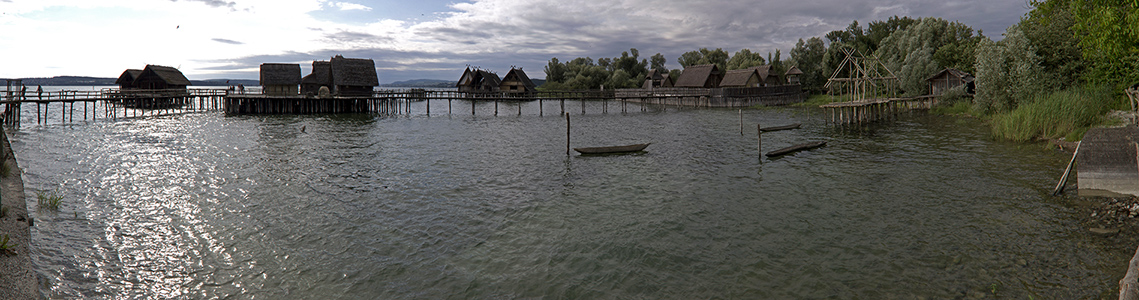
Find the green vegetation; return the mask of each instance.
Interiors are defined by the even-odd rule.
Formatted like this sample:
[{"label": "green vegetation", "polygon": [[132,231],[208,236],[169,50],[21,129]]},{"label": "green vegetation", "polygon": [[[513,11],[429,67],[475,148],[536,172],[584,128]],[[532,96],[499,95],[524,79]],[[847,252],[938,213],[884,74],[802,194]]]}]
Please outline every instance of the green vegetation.
[{"label": "green vegetation", "polygon": [[9,245],[10,239],[10,238],[8,234],[3,234],[5,235],[0,236],[0,252],[8,252],[13,248],[18,245],[13,243]]},{"label": "green vegetation", "polygon": [[49,210],[58,211],[60,207],[63,197],[57,188],[56,190],[50,191],[37,191],[36,193],[37,199],[37,203],[40,210],[45,209]]},{"label": "green vegetation", "polygon": [[1079,140],[1088,129],[1093,126],[1106,124],[1105,114],[1110,110],[1126,103],[1120,103],[1105,86],[1098,88],[1080,88],[1035,95],[1029,103],[1022,104],[1016,109],[1010,112],[991,115],[992,131],[994,136],[1003,139],[1023,142],[1039,138],[1051,139],[1063,137],[1068,140]]},{"label": "green vegetation", "polygon": [[0,178],[7,178],[11,173],[11,168],[5,161],[1,160],[0,161]]}]

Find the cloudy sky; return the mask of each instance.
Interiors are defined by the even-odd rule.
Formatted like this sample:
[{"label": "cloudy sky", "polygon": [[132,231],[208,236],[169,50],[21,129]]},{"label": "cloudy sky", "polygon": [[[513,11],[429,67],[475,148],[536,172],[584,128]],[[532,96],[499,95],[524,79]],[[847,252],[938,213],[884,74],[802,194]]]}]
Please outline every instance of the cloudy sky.
[{"label": "cloudy sky", "polygon": [[179,68],[191,79],[257,79],[260,63],[299,63],[307,75],[313,60],[326,60],[334,55],[374,59],[381,83],[420,78],[456,80],[465,66],[479,66],[504,73],[513,65],[523,67],[532,78],[544,78],[543,68],[552,56],[564,61],[577,57],[615,57],[630,48],[637,48],[643,58],[662,52],[671,68],[680,68],[676,61],[682,53],[703,47],[721,48],[732,53],[744,47],[763,54],[780,48],[785,55],[796,41],[844,28],[854,19],[863,24],[893,16],[932,17],[960,21],[995,39],[1029,10],[1024,0],[813,0],[801,1],[771,0],[749,1],[725,0],[625,0],[619,1],[539,0],[141,0],[0,0],[0,78],[43,77],[62,75],[117,77],[124,69],[156,64]]}]

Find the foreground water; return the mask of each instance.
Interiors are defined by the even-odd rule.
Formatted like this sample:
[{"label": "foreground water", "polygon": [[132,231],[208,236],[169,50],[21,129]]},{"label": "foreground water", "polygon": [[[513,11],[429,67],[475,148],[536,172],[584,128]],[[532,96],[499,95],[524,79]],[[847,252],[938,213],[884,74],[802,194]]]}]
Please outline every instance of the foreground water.
[{"label": "foreground water", "polygon": [[[590,157],[565,155],[565,119],[537,114],[536,103],[528,103],[523,114],[490,115],[490,104],[479,104],[479,115],[347,116],[227,116],[211,113],[67,124],[31,125],[10,133],[29,190],[59,190],[66,197],[60,212],[34,211],[33,253],[47,296],[97,298],[355,298],[359,299],[522,298],[646,299],[769,298],[940,298],[998,296],[1012,298],[1103,298],[1115,292],[1130,253],[1106,246],[1079,226],[1067,200],[1046,196],[1068,157],[1038,147],[992,142],[975,120],[915,115],[887,125],[858,130],[837,130],[798,109],[745,110],[746,130],[741,137],[737,110],[654,110],[603,114],[591,103],[590,114],[572,116],[574,147],[653,142],[645,154]],[[760,157],[753,123],[772,125],[803,122],[804,129],[764,134],[764,152],[806,141],[829,141],[825,148],[774,159]],[[29,209],[36,209],[35,193],[29,192]],[[546,114],[558,109],[546,102]]]}]

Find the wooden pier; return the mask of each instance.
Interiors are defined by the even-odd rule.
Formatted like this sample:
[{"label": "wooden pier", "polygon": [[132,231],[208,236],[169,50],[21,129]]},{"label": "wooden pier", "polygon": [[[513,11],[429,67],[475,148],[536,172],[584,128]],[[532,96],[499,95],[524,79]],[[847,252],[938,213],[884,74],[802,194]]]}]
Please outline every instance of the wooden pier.
[{"label": "wooden pier", "polygon": [[[23,104],[34,104],[37,123],[46,123],[53,104],[59,104],[61,122],[74,122],[76,112],[81,112],[81,120],[104,118],[122,118],[144,116],[162,115],[190,111],[198,111],[215,110],[221,108],[220,102],[226,95],[225,89],[130,90],[105,89],[98,91],[61,91],[34,93],[23,91],[6,91],[0,98],[0,105],[3,109],[2,116],[6,125],[19,126],[22,119]],[[82,104],[81,110],[75,107],[76,102]]]},{"label": "wooden pier", "polygon": [[914,110],[928,110],[937,104],[938,100],[936,96],[919,96],[921,97],[899,98],[872,99],[844,102],[839,102],[821,105],[820,107],[826,109],[830,117],[829,122],[836,125],[859,124],[893,119],[902,112]]}]

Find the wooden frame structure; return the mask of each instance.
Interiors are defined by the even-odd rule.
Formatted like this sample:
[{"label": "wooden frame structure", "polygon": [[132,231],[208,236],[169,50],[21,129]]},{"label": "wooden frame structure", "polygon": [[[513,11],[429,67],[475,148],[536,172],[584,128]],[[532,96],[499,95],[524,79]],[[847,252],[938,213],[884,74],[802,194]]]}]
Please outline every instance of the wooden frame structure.
[{"label": "wooden frame structure", "polygon": [[[851,96],[851,102],[862,102],[881,97],[892,98],[896,97],[900,81],[898,77],[875,56],[867,56],[857,49],[851,48],[843,48],[842,51],[847,55],[828,80],[824,87],[828,89],[828,93],[833,99],[837,92],[841,95],[846,94]],[[845,73],[845,78],[840,78]]]}]

